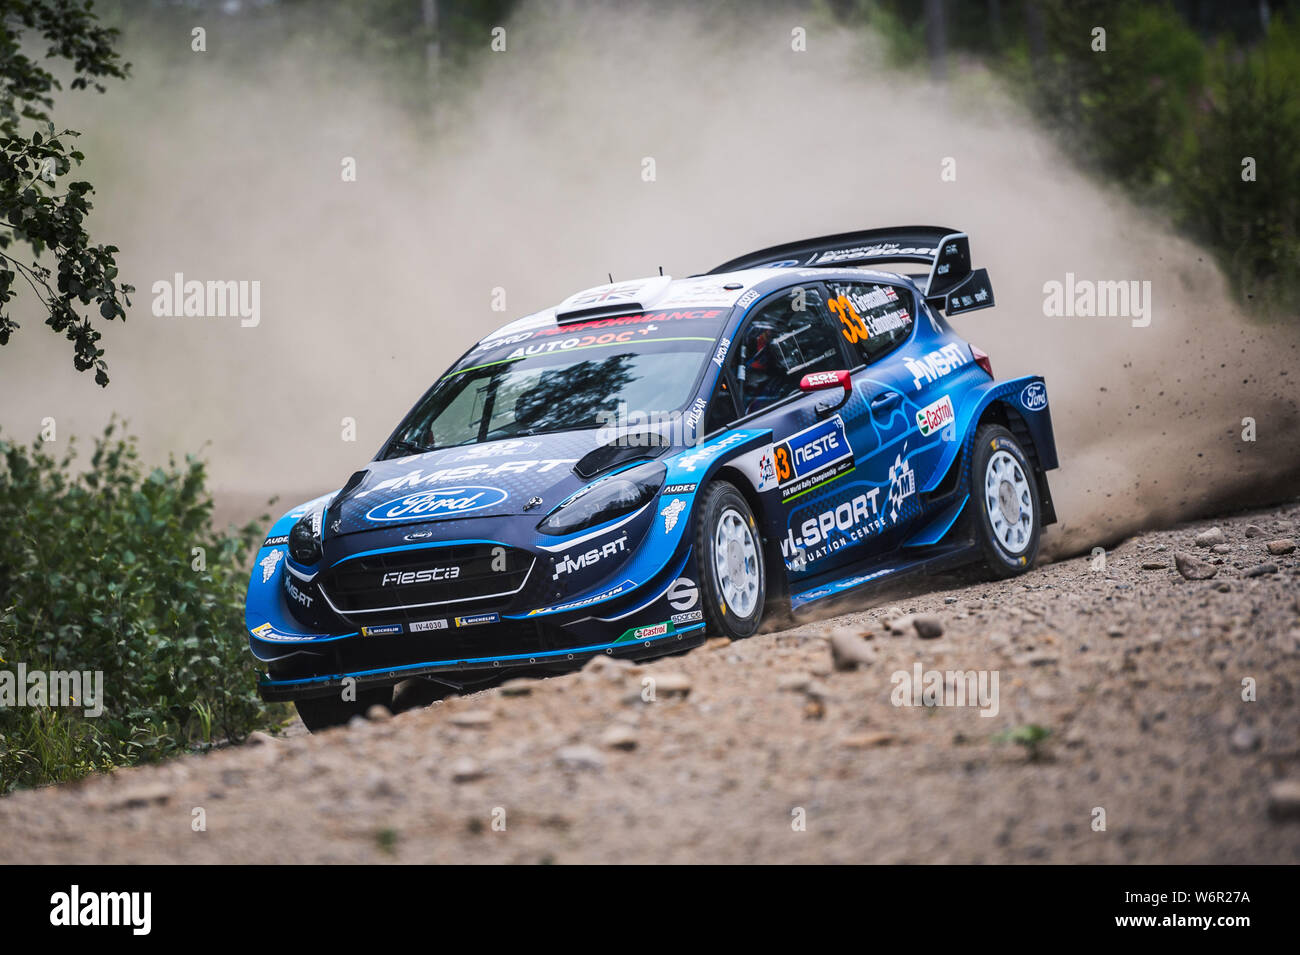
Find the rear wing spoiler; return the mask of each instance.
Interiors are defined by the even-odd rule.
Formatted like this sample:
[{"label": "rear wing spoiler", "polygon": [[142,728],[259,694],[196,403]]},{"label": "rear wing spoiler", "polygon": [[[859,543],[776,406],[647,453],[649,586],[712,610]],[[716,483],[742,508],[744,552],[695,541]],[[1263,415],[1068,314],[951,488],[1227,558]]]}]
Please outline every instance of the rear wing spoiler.
[{"label": "rear wing spoiler", "polygon": [[991,307],[996,303],[986,269],[972,269],[969,239],[966,233],[937,226],[901,226],[839,234],[778,245],[735,258],[705,273],[710,275],[764,267],[800,267],[804,268],[874,266],[895,262],[911,262],[929,265],[930,270],[922,291],[928,304],[951,315]]}]

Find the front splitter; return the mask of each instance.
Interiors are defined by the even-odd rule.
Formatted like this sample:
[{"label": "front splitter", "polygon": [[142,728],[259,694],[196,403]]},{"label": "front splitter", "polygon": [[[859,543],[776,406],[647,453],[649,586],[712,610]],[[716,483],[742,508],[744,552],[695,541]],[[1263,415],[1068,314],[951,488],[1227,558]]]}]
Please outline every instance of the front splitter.
[{"label": "front splitter", "polygon": [[551,666],[579,668],[593,657],[602,654],[623,659],[643,659],[694,648],[704,642],[704,624],[700,623],[654,638],[627,640],[622,637],[613,642],[559,650],[487,657],[428,661],[382,668],[283,680],[275,680],[263,675],[258,688],[263,699],[269,702],[288,701],[329,695],[341,689],[349,679],[355,687],[373,687],[393,684],[402,680],[441,673],[504,670]]}]

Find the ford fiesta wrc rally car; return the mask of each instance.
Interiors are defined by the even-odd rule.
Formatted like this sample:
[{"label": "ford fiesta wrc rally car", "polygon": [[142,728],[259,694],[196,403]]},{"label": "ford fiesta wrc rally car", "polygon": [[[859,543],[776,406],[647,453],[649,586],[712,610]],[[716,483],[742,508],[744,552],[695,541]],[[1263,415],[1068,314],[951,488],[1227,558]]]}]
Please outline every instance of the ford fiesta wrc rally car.
[{"label": "ford fiesta wrc rally car", "polygon": [[[968,236],[942,227],[905,226],[824,237],[761,250],[684,280],[664,275],[589,289],[499,329],[478,342],[427,390],[370,461],[336,491],[290,510],[272,526],[252,569],[245,610],[251,649],[265,671],[259,689],[267,700],[293,700],[310,729],[336,724],[378,702],[392,706],[395,685],[423,687],[435,696],[517,675],[574,669],[598,653],[639,659],[686,650],[712,635],[747,638],[767,621],[793,621],[847,594],[908,574],[981,561],[1002,577],[1032,566],[1043,526],[1056,520],[1045,473],[1058,465],[1045,384],[1039,375],[997,380],[988,356],[955,333],[948,319],[995,304],[987,270],[972,268]],[[919,274],[885,269],[906,263],[923,266]]]}]

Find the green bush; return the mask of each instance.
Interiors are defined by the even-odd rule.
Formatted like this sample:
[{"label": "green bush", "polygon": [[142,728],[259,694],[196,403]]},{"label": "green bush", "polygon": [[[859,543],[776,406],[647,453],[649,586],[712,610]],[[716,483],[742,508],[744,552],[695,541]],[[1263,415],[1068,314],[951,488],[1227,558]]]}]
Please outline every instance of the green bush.
[{"label": "green bush", "polygon": [[57,460],[39,440],[29,449],[0,440],[0,655],[0,668],[14,673],[21,662],[31,671],[103,671],[103,713],[94,719],[75,707],[0,707],[0,790],[74,778],[99,769],[156,759],[189,748],[241,737],[282,715],[257,698],[255,666],[244,636],[242,605],[251,558],[260,539],[256,524],[224,533],[213,529],[203,463],[193,458],[145,473],[132,438],[118,437],[115,423],[97,440],[87,471],[73,471],[74,450]]}]

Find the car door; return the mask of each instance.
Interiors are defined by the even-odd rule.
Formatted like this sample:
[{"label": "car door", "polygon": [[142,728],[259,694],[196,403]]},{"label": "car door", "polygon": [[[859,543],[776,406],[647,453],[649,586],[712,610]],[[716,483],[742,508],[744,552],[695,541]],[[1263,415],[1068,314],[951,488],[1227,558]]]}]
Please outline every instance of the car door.
[{"label": "car door", "polygon": [[918,303],[907,285],[855,280],[827,282],[827,306],[838,321],[841,335],[853,354],[853,387],[858,396],[845,415],[850,439],[857,453],[858,478],[879,489],[876,496],[877,530],[883,546],[893,545],[921,513],[918,492],[937,465],[945,428],[951,434],[953,417],[952,400],[934,394],[934,388],[924,382],[919,383],[899,356],[913,335]]},{"label": "car door", "polygon": [[805,547],[801,525],[819,512],[829,489],[852,473],[857,461],[838,402],[839,392],[802,391],[801,382],[806,375],[848,369],[852,357],[826,309],[826,289],[820,282],[792,286],[772,294],[754,306],[729,345],[726,367],[707,414],[706,433],[723,426],[771,428],[773,438],[772,457],[785,534],[781,549],[792,578],[829,569],[850,559],[827,534]]}]

